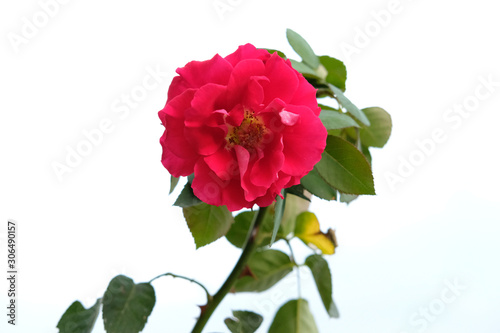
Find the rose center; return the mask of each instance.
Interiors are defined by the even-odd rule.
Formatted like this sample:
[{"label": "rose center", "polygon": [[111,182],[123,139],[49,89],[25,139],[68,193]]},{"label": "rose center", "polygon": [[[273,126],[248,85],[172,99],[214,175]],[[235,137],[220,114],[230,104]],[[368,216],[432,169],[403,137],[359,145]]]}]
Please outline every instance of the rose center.
[{"label": "rose center", "polygon": [[235,126],[230,129],[226,138],[229,147],[233,147],[235,145],[239,145],[247,149],[250,153],[254,152],[261,142],[264,136],[265,132],[265,127],[261,120],[256,117],[252,111],[245,111],[245,116],[240,126]]}]

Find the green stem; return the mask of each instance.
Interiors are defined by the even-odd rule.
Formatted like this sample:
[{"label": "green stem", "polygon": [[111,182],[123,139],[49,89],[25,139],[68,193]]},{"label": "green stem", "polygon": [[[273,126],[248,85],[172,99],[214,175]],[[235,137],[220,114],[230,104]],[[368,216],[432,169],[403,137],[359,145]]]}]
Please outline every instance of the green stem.
[{"label": "green stem", "polygon": [[245,267],[248,260],[256,247],[256,240],[259,230],[259,228],[263,220],[266,213],[267,207],[261,207],[252,222],[240,257],[238,261],[235,265],[232,271],[224,283],[213,297],[208,301],[206,306],[202,308],[202,311],[191,333],[201,333],[206,324],[217,307],[226,295],[231,289]]},{"label": "green stem", "polygon": [[286,242],[289,248],[291,256],[292,261],[295,266],[297,279],[298,297],[300,300],[301,296],[301,288],[300,279],[301,281],[300,274],[300,267],[296,262],[292,247],[289,241],[287,240]]},{"label": "green stem", "polygon": [[194,283],[201,287],[205,292],[207,297],[207,302],[211,300],[213,298],[212,297],[205,286],[199,282],[193,279],[183,276],[172,273],[164,273],[154,278],[149,281],[150,284],[155,280],[161,277],[166,276],[171,276],[175,278],[178,278],[186,280],[192,283]]}]

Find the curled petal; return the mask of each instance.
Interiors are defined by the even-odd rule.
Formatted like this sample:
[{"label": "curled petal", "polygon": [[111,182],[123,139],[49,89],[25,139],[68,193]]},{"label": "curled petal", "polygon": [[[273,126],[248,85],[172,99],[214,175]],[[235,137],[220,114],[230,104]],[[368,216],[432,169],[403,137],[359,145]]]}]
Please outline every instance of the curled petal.
[{"label": "curled petal", "polygon": [[234,147],[234,148],[239,166],[240,176],[241,182],[241,186],[243,190],[245,199],[249,202],[253,201],[258,197],[264,194],[268,190],[264,187],[258,186],[252,183],[249,170],[251,170],[252,166],[250,162],[250,154],[247,149],[238,145]]},{"label": "curled petal", "polygon": [[254,185],[269,188],[278,178],[278,173],[281,169],[284,162],[283,149],[283,145],[280,134],[276,133],[271,133],[272,137],[269,143],[264,144],[264,150],[261,158],[258,159],[253,165],[250,175],[250,180]]},{"label": "curled petal", "polygon": [[282,123],[287,126],[292,126],[296,124],[300,117],[299,115],[285,110],[282,110],[279,114]]},{"label": "curled petal", "polygon": [[220,109],[220,100],[226,91],[226,87],[215,84],[208,84],[197,90],[192,99],[190,108],[186,108],[185,111],[186,126],[194,127],[206,124],[207,118],[210,118],[215,111]]}]

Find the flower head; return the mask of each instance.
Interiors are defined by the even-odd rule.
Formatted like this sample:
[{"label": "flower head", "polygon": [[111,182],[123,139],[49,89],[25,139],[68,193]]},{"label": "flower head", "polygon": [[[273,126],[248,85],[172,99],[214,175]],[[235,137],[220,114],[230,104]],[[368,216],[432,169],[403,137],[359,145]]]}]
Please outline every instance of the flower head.
[{"label": "flower head", "polygon": [[251,43],[239,47],[237,51],[224,58],[218,55],[207,61],[193,61],[179,69],[169,88],[167,103],[158,114],[166,130],[160,140],[163,150],[162,163],[174,177],[187,176],[194,172],[192,187],[195,195],[204,202],[213,205],[225,205],[232,211],[246,207],[270,205],[283,188],[298,184],[303,176],[307,174],[320,159],[325,146],[327,133],[318,116],[320,111],[316,98],[316,90],[306,81],[302,75],[293,69],[289,61],[261,49],[256,49]]}]

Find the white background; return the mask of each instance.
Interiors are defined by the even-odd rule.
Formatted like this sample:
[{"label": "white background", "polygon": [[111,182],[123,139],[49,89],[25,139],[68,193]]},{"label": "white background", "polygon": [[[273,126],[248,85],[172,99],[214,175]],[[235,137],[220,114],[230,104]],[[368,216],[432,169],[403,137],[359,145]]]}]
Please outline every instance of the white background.
[{"label": "white background", "polygon": [[[1,332],[52,332],[65,309],[77,298],[88,308],[101,296],[112,276],[123,273],[140,283],[167,271],[196,277],[215,292],[240,253],[223,239],[197,251],[178,207],[171,207],[176,195],[168,197],[169,175],[160,163],[161,149],[158,141],[163,129],[156,114],[165,104],[169,83],[176,69],[192,59],[205,60],[217,53],[226,55],[245,43],[282,50],[291,57],[296,57],[286,41],[285,31],[288,26],[303,35],[318,54],[327,54],[345,61],[348,71],[347,94],[359,107],[380,106],[391,112],[394,132],[385,149],[373,151],[377,197],[364,197],[349,205],[316,201],[312,205],[324,229],[335,227],[340,245],[336,254],[328,259],[333,273],[335,300],[341,312],[341,319],[328,319],[308,273],[302,273],[302,294],[310,301],[320,332],[499,332],[500,272],[498,265],[500,222],[498,211],[498,137],[500,81],[498,35],[500,28],[497,9],[492,1],[402,1],[384,22],[378,24],[374,14],[392,8],[389,1],[279,1],[221,0],[230,7],[217,11],[214,0],[172,1],[85,1],[73,0],[59,6],[46,21],[39,1],[27,0],[0,4],[0,92],[0,171],[0,235],[5,241],[6,219],[16,219],[19,231],[18,326],[6,325],[6,279],[0,283]],[[154,281],[158,301],[144,332],[189,332],[204,300],[203,292],[187,282],[167,278]],[[228,332],[222,322],[232,309],[250,309],[265,315],[262,333],[269,325],[276,309],[290,298],[297,298],[295,274],[264,295],[229,295],[208,324],[206,332]],[[112,122],[112,128],[82,161],[59,179],[52,164],[65,162],[69,151],[86,140],[83,132],[98,128],[104,118]],[[141,88],[149,70],[160,70],[159,83],[132,107],[124,107],[123,97]],[[444,139],[427,147],[426,156],[416,142],[428,141],[436,129],[444,134]],[[466,103],[471,111],[461,116],[448,109]],[[6,271],[6,247],[1,245],[1,268]],[[391,187],[387,174],[401,176]],[[495,81],[488,91],[480,79]],[[102,319],[98,320],[95,332],[103,332]],[[459,284],[461,290],[449,290],[449,284]],[[29,22],[41,26],[30,33]],[[419,312],[431,308],[427,319]],[[360,31],[368,30],[369,36],[363,40]],[[414,166],[401,166],[411,159]],[[478,90],[483,100],[473,97]],[[296,248],[306,253],[300,242]]]}]

